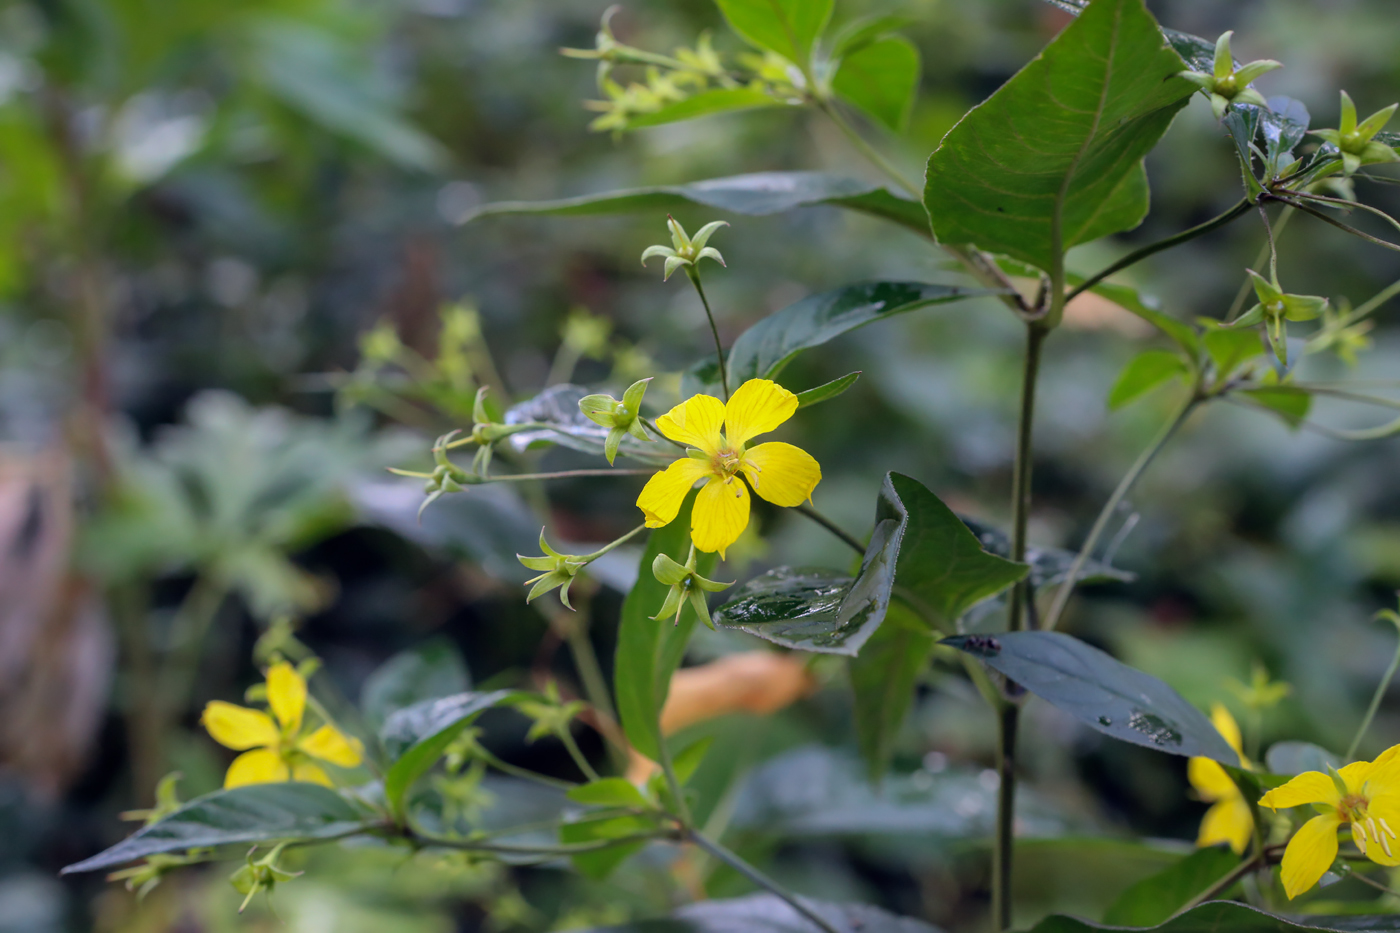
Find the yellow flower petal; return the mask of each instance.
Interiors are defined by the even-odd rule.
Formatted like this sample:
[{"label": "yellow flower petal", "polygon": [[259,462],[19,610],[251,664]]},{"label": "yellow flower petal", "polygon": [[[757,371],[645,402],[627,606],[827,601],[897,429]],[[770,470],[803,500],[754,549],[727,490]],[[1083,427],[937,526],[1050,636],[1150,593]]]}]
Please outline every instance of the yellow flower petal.
[{"label": "yellow flower petal", "polygon": [[1373,764],[1376,768],[1396,763],[1400,763],[1400,745],[1396,745],[1387,749],[1374,759]]},{"label": "yellow flower petal", "polygon": [[239,750],[274,745],[279,741],[279,731],[272,718],[263,712],[220,701],[211,701],[206,706],[200,721],[216,742],[229,748]]},{"label": "yellow flower petal", "polygon": [[656,420],[657,427],[668,438],[701,450],[713,456],[719,451],[721,430],[725,417],[725,405],[719,399],[705,395],[697,395],[676,406]]},{"label": "yellow flower petal", "polygon": [[361,763],[363,752],[362,743],[357,739],[345,735],[333,726],[326,723],[297,744],[301,751],[311,756],[342,767],[355,767]]},{"label": "yellow flower petal", "polygon": [[745,453],[742,469],[757,494],[762,498],[779,506],[794,507],[808,500],[821,478],[820,466],[809,453],[793,445],[781,442],[769,442],[756,446]]},{"label": "yellow flower petal", "polygon": [[312,763],[297,764],[292,774],[293,780],[304,782],[320,784],[329,787],[334,787],[333,783],[324,770]]},{"label": "yellow flower petal", "polygon": [[1346,785],[1350,793],[1357,794],[1362,793],[1367,784],[1375,776],[1375,768],[1374,763],[1365,761],[1357,761],[1344,766],[1337,770]]},{"label": "yellow flower petal", "polygon": [[1307,821],[1297,832],[1287,845],[1281,865],[1281,878],[1286,893],[1290,900],[1311,888],[1332,865],[1338,853],[1337,830],[1341,821],[1334,815],[1319,815]]},{"label": "yellow flower petal", "polygon": [[268,702],[278,721],[284,729],[293,734],[300,729],[306,702],[307,690],[305,681],[288,662],[277,662],[267,672]]},{"label": "yellow flower petal", "polygon": [[791,417],[798,407],[798,401],[796,395],[772,381],[764,379],[752,379],[747,381],[734,392],[725,407],[725,430],[728,441],[737,448],[755,436],[772,431]]},{"label": "yellow flower petal", "polygon": [[1203,817],[1198,836],[1197,845],[1202,848],[1226,842],[1236,854],[1243,854],[1252,837],[1253,820],[1250,808],[1241,795],[1230,798],[1222,799],[1211,806]]},{"label": "yellow flower petal", "polygon": [[1286,783],[1267,792],[1259,801],[1259,805],[1276,809],[1281,809],[1314,803],[1326,804],[1335,806],[1340,803],[1340,796],[1331,777],[1321,772],[1309,771],[1296,776]]},{"label": "yellow flower petal", "polygon": [[258,749],[246,752],[234,759],[226,773],[224,788],[230,788],[253,784],[288,781],[289,774],[287,766],[275,752],[267,749]]},{"label": "yellow flower petal", "polygon": [[727,481],[712,477],[698,494],[693,508],[692,521],[692,541],[698,550],[708,552],[718,551],[722,560],[726,550],[742,533],[748,524],[750,503],[747,489],[740,478],[735,477]]},{"label": "yellow flower petal", "polygon": [[1211,722],[1221,735],[1240,757],[1241,763],[1245,761],[1243,751],[1241,730],[1235,720],[1226,707],[1221,704],[1217,703],[1212,706],[1211,715]]},{"label": "yellow flower petal", "polygon": [[644,513],[646,527],[657,528],[669,524],[677,515],[687,494],[697,481],[712,471],[707,463],[686,457],[673,462],[667,469],[652,476],[639,494],[636,504]]},{"label": "yellow flower petal", "polygon": [[1352,836],[1358,847],[1373,861],[1379,864],[1392,867],[1400,865],[1400,840],[1396,834],[1400,834],[1400,796],[1389,794],[1371,800],[1367,808],[1368,819],[1362,823],[1352,823]]},{"label": "yellow flower petal", "polygon": [[1239,789],[1221,765],[1212,759],[1201,757],[1193,757],[1188,760],[1188,781],[1202,799],[1208,801],[1217,801],[1240,796]]}]

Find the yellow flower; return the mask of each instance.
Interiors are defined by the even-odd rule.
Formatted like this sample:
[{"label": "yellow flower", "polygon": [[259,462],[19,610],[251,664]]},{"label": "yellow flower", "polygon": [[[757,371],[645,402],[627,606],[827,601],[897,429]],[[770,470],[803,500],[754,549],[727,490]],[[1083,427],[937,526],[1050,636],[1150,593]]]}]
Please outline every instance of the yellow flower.
[{"label": "yellow flower", "polygon": [[1275,809],[1311,804],[1319,814],[1306,821],[1289,842],[1281,864],[1281,879],[1290,900],[1313,886],[1332,865],[1338,854],[1338,828],[1349,823],[1352,839],[1362,854],[1381,866],[1400,866],[1400,846],[1395,829],[1400,826],[1400,746],[1391,747],[1373,762],[1353,762],[1330,774],[1314,771],[1302,773],[1264,795],[1259,804]]},{"label": "yellow flower", "polygon": [[302,730],[307,694],[306,682],[287,662],[277,662],[267,672],[267,696],[271,714],[220,701],[209,701],[200,721],[212,737],[223,746],[244,752],[230,764],[223,786],[229,788],[250,784],[297,780],[332,786],[331,778],[311,759],[317,759],[343,767],[356,767],[362,760],[363,748],[359,740],[345,735],[328,722],[309,732]]},{"label": "yellow flower", "polygon": [[721,557],[746,528],[749,516],[749,495],[740,473],[760,497],[779,506],[794,507],[809,499],[822,474],[818,463],[807,452],[787,443],[772,442],[746,447],[752,437],[772,431],[789,419],[799,406],[796,395],[767,379],[752,379],[739,386],[727,403],[708,395],[695,395],[656,420],[657,427],[667,438],[691,446],[687,457],[676,461],[649,480],[636,501],[650,528],[658,528],[674,520],[689,490],[700,480],[707,480],[696,498],[692,518],[692,541],[697,549],[708,552],[718,551]]},{"label": "yellow flower", "polygon": [[[1252,835],[1253,821],[1251,809],[1235,783],[1220,764],[1210,758],[1194,757],[1188,761],[1188,780],[1201,799],[1212,803],[1202,820],[1197,839],[1198,848],[1227,843],[1237,853],[1243,853]],[[1212,709],[1211,720],[1216,729],[1239,756],[1241,765],[1246,768],[1250,766],[1243,754],[1240,730],[1235,720],[1223,705],[1215,704]]]}]

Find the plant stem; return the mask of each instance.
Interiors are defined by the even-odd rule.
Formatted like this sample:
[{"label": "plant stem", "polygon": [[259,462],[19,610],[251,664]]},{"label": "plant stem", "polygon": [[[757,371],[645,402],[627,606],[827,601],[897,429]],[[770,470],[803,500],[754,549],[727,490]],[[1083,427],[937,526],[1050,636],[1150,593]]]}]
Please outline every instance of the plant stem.
[{"label": "plant stem", "polygon": [[1091,289],[1109,276],[1142,260],[1156,253],[1179,245],[1227,224],[1247,212],[1252,207],[1248,199],[1243,199],[1229,210],[1214,218],[1172,236],[1147,245],[1136,250],[1097,273],[1070,291],[1065,301],[1071,300],[1080,294]]},{"label": "plant stem", "polygon": [[635,536],[645,530],[647,526],[644,524],[640,525],[596,551],[586,556],[587,560],[592,561],[606,554]]},{"label": "plant stem", "polygon": [[190,702],[209,630],[224,600],[227,590],[225,585],[216,581],[207,573],[201,572],[196,578],[176,611],[171,627],[171,652],[163,665],[162,676],[162,718],[166,724],[179,715]]},{"label": "plant stem", "polygon": [[1122,478],[1100,511],[1070,569],[1066,578],[1058,589],[1051,606],[1044,619],[1044,629],[1054,630],[1087,563],[1118,508],[1145,471],[1200,402],[1200,398],[1194,393],[1159,432],[1152,442],[1139,456]]},{"label": "plant stem", "polygon": [[702,285],[700,276],[694,264],[684,267],[688,276],[701,300],[707,316],[716,350],[717,357],[719,364],[722,385],[726,402],[730,396],[730,387],[724,349],[718,331],[714,315]]},{"label": "plant stem", "polygon": [[[1240,313],[1248,296],[1252,291],[1252,281],[1247,275],[1223,319],[1225,322],[1233,321]],[[1291,206],[1287,206],[1280,213],[1273,226],[1273,238],[1275,243],[1282,234],[1295,212]],[[1256,268],[1268,258],[1270,252],[1270,243],[1266,242],[1261,248],[1253,264]]]},{"label": "plant stem", "polygon": [[1366,241],[1395,251],[1400,251],[1400,245],[1385,240],[1371,235],[1355,227],[1337,220],[1305,204],[1291,200],[1285,200],[1282,202],[1293,206],[1299,210]]},{"label": "plant stem", "polygon": [[596,469],[581,469],[542,473],[495,475],[484,477],[481,482],[523,482],[581,477],[641,475],[653,475],[657,469],[628,469],[598,468]]},{"label": "plant stem", "polygon": [[1225,876],[1194,897],[1172,916],[1178,916],[1209,900],[1221,895],[1227,891],[1252,871],[1266,862],[1268,851],[1267,849],[1244,861]]},{"label": "plant stem", "polygon": [[755,884],[769,891],[790,905],[793,909],[816,925],[826,933],[839,933],[834,926],[799,900],[797,896],[737,855],[720,844],[692,828],[686,836],[703,850],[739,873]]},{"label": "plant stem", "polygon": [[1009,701],[999,711],[999,743],[997,751],[998,789],[998,805],[993,853],[992,884],[993,919],[996,930],[1009,930],[1012,920],[1012,893],[1014,837],[1015,785],[1015,754],[1020,706]]},{"label": "plant stem", "polygon": [[919,199],[921,194],[918,188],[891,162],[861,136],[840,113],[838,109],[829,101],[821,101],[816,105],[838,128],[861,153],[868,160],[913,198]]},{"label": "plant stem", "polygon": [[589,782],[600,780],[600,776],[582,753],[573,737],[570,728],[566,725],[556,733],[564,745],[569,754]]},{"label": "plant stem", "polygon": [[626,741],[617,724],[617,717],[606,681],[588,632],[589,614],[580,614],[574,618],[557,620],[565,627],[565,637],[585,693],[593,709],[594,725],[607,741],[610,757],[618,771],[625,771],[627,764]]},{"label": "plant stem", "polygon": [[488,765],[506,774],[535,782],[558,789],[566,791],[578,785],[573,782],[548,776],[513,765],[500,759],[485,749],[478,746],[476,754]]},{"label": "plant stem", "polygon": [[795,510],[817,523],[830,532],[852,549],[863,557],[867,547],[853,536],[846,532],[829,519],[807,503],[796,505]]},{"label": "plant stem", "polygon": [[[1365,715],[1345,753],[1344,760],[1348,762],[1352,760],[1361,741],[1368,730],[1377,712],[1385,694],[1400,664],[1400,643],[1398,643],[1394,657],[1378,685]],[[1383,618],[1395,625],[1397,629],[1397,634],[1400,634],[1400,615],[1387,610],[1378,614],[1376,618]]]},{"label": "plant stem", "polygon": [[[1043,343],[1049,332],[1042,324],[1032,323],[1027,325],[1027,344],[1023,367],[1023,375],[1013,472],[1012,509],[1011,560],[1019,562],[1024,560],[1027,547],[1027,531],[1031,500],[1033,453],[1032,449],[1035,397]],[[1026,605],[1030,597],[1029,581],[1023,580],[1014,587],[1011,595],[1009,614],[1009,630],[1016,631],[1025,627]]]}]

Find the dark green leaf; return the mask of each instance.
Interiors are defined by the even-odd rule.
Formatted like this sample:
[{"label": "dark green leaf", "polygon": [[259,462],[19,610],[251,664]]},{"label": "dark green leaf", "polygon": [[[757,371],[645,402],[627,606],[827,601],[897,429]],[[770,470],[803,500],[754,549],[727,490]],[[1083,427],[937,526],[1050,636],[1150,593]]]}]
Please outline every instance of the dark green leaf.
[{"label": "dark green leaf", "polygon": [[1226,764],[1238,764],[1238,756],[1201,712],[1162,681],[1127,665],[1069,635],[1054,632],[1020,631],[989,636],[959,635],[942,641],[981,659],[994,670],[1095,729],[1120,740],[1179,755],[1208,757]]},{"label": "dark green leaf", "polygon": [[634,129],[655,126],[723,113],[740,111],[766,107],[789,106],[784,102],[760,91],[744,88],[707,90],[665,106],[658,110],[629,118],[627,128]]},{"label": "dark green leaf", "polygon": [[100,854],[62,869],[62,874],[101,870],[152,855],[189,849],[292,839],[331,839],[369,828],[369,822],[335,791],[317,784],[295,782],[250,785],[214,792],[192,801],[164,818],[141,829]]},{"label": "dark green leaf", "polygon": [[1221,879],[1239,864],[1240,858],[1224,845],[1199,849],[1168,868],[1129,887],[1105,912],[1104,923],[1118,926],[1145,927],[1164,922],[1199,894]]},{"label": "dark green leaf", "polygon": [[1175,352],[1159,350],[1146,350],[1135,357],[1126,365],[1110,391],[1107,402],[1109,409],[1114,410],[1121,408],[1169,380],[1189,375],[1190,369],[1184,360]]},{"label": "dark green leaf", "polygon": [[728,357],[729,375],[735,386],[751,378],[775,378],[796,355],[863,326],[924,307],[994,294],[985,290],[911,282],[867,282],[847,286],[807,297],[757,322],[736,339]]},{"label": "dark green leaf", "polygon": [[833,90],[894,132],[901,132],[907,123],[914,101],[920,74],[920,58],[917,48],[907,39],[900,36],[891,36],[868,43],[845,54],[833,79]]},{"label": "dark green leaf", "polygon": [[[513,406],[504,413],[505,424],[537,423],[559,427],[560,431],[546,428],[523,431],[508,436],[507,441],[514,449],[522,452],[535,446],[555,444],[602,457],[610,429],[597,424],[583,415],[577,403],[592,392],[584,387],[565,383],[550,386],[536,396]],[[676,451],[668,444],[642,441],[630,435],[624,435],[619,448],[620,454],[639,461],[668,464],[675,459]]]},{"label": "dark green leaf", "polygon": [[1185,64],[1167,44],[1142,0],[1096,0],[1027,66],[957,124],[929,159],[925,200],[939,240],[951,244],[973,243],[1050,271],[1057,259],[1055,252],[1136,225],[1147,209],[1142,161],[1195,88],[1177,75]]},{"label": "dark green leaf", "polygon": [[1293,776],[1308,771],[1316,771],[1327,773],[1328,769],[1340,767],[1341,762],[1337,756],[1316,744],[1294,741],[1277,742],[1269,748],[1265,756],[1265,763],[1269,772],[1276,775]]},{"label": "dark green leaf", "polygon": [[1300,388],[1281,385],[1241,390],[1241,394],[1263,407],[1277,414],[1291,427],[1296,428],[1306,419],[1311,406],[1312,398],[1311,394]]},{"label": "dark green leaf", "polygon": [[1199,37],[1163,27],[1162,32],[1172,47],[1192,70],[1207,74],[1213,73],[1215,42]]},{"label": "dark green leaf", "polygon": [[833,0],[715,0],[733,30],[750,43],[762,49],[771,50],[804,69],[808,66],[813,44],[822,32],[831,16]]},{"label": "dark green leaf", "polygon": [[[678,625],[666,620],[652,620],[664,603],[668,588],[656,580],[651,571],[656,555],[664,553],[681,563],[687,559],[693,492],[672,522],[651,532],[640,563],[637,581],[624,601],[619,629],[614,675],[614,685],[620,718],[628,740],[637,751],[654,760],[659,760],[661,737],[659,716],[669,690],[671,676],[680,662],[696,620],[693,609],[686,602]],[[714,554],[700,554],[696,569],[703,576],[710,576],[715,560]]]},{"label": "dark green leaf", "polygon": [[832,399],[842,394],[850,388],[857,380],[861,376],[861,372],[853,372],[830,382],[797,394],[798,408],[802,408]]},{"label": "dark green leaf", "polygon": [[596,806],[621,807],[644,809],[650,805],[635,785],[623,778],[609,777],[571,788],[567,793],[568,798],[576,802]]},{"label": "dark green leaf", "polygon": [[[870,782],[866,767],[854,755],[823,746],[807,746],[781,754],[752,772],[740,787],[734,810],[734,826],[780,838],[851,836],[910,836],[947,839],[983,839],[993,831],[996,809],[996,790],[982,782],[976,769],[950,767],[936,773],[925,771],[887,775],[877,783]],[[1026,836],[1061,835],[1069,829],[1066,822],[1029,788],[1018,794],[1016,819],[1019,833]]]},{"label": "dark green leaf", "polygon": [[882,619],[892,581],[893,549],[887,532],[871,541],[878,548],[865,552],[871,571],[859,596],[852,597],[857,580],[834,571],[777,567],[747,582],[733,593],[730,600],[714,611],[713,620],[717,628],[744,631],[785,647],[814,652],[855,656],[866,639],[878,628],[878,621],[871,622],[876,614]]},{"label": "dark green leaf", "polygon": [[[772,894],[758,893],[738,898],[699,901],[680,908],[669,917],[634,921],[618,926],[595,929],[584,933],[823,933],[820,927],[800,914],[784,901]],[[819,915],[838,933],[939,933],[938,929],[914,918],[898,916],[866,904],[825,902],[803,897],[803,903]]]},{"label": "dark green leaf", "polygon": [[881,217],[897,223],[924,236],[931,236],[927,213],[921,203],[899,196],[880,186],[852,178],[827,173],[825,172],[764,172],[712,179],[687,184],[622,190],[559,200],[533,202],[511,201],[486,204],[467,216],[463,222],[490,215],[535,214],[588,216],[645,211],[671,211],[693,204],[750,216],[765,216],[808,206],[834,205]]},{"label": "dark green leaf", "polygon": [[[658,827],[653,817],[629,814],[596,814],[590,813],[572,822],[563,824],[559,828],[559,840],[565,844],[580,844],[621,839],[654,831]],[[572,860],[578,870],[592,879],[601,880],[607,877],[620,863],[646,845],[645,840],[627,842],[573,855]]]},{"label": "dark green leaf", "polygon": [[831,56],[835,59],[840,59],[912,24],[915,20],[908,16],[894,14],[858,18],[842,26],[831,39]]},{"label": "dark green leaf", "polygon": [[417,703],[464,692],[470,689],[470,678],[464,662],[455,646],[443,639],[435,639],[419,647],[401,652],[388,660],[367,678],[363,687],[361,705],[365,717],[374,728],[380,728],[392,713]]},{"label": "dark green leaf", "polygon": [[[1077,556],[1075,552],[1059,548],[1045,548],[1032,545],[1027,548],[1026,561],[1030,568],[1030,578],[1033,588],[1056,585],[1067,579],[1069,570]],[[958,517],[974,534],[982,547],[989,553],[1003,557],[1010,555],[1010,540],[1004,531],[989,524],[966,516]],[[1134,575],[1095,559],[1089,559],[1084,565],[1078,578],[1081,583],[1130,582],[1135,579]]]},{"label": "dark green leaf", "polygon": [[425,701],[397,711],[388,718],[380,732],[381,740],[393,764],[384,778],[384,793],[391,807],[397,812],[402,809],[406,792],[418,778],[437,762],[453,739],[486,709],[528,694],[506,689],[487,693],[468,692],[439,699]]},{"label": "dark green leaf", "polygon": [[849,661],[849,674],[854,695],[854,715],[858,744],[873,779],[878,779],[887,768],[893,752],[894,742],[914,697],[915,684],[927,666],[936,638],[932,630],[912,611],[896,600],[890,606],[883,624],[872,636],[858,655]]},{"label": "dark green leaf", "polygon": [[673,770],[678,781],[683,785],[687,784],[703,760],[714,740],[715,736],[706,736],[690,744],[674,755],[673,764]]},{"label": "dark green leaf", "polygon": [[[1280,917],[1240,903],[1225,901],[1213,901],[1203,904],[1157,926],[1144,928],[1159,933],[1203,933],[1208,930],[1223,933],[1304,933],[1310,931],[1364,930],[1393,931],[1400,929],[1400,924],[1394,916],[1361,916],[1339,917],[1308,916],[1305,920]],[[1092,933],[1106,929],[1121,930],[1121,927],[1097,924],[1074,917],[1057,915],[1042,919],[1028,933]]]}]

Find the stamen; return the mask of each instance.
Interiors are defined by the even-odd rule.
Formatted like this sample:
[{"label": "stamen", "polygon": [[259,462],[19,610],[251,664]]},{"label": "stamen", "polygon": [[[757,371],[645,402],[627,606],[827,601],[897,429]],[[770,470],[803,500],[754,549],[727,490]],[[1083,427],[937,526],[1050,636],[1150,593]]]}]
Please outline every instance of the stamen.
[{"label": "stamen", "polygon": [[1383,818],[1379,818],[1379,822],[1385,833],[1392,838],[1396,838],[1396,833]]},{"label": "stamen", "polygon": [[1361,834],[1354,836],[1353,840],[1356,844],[1361,854],[1365,857],[1367,849],[1365,841],[1364,829]]},{"label": "stamen", "polygon": [[1381,842],[1381,835],[1376,825],[1376,822],[1374,818],[1367,818],[1367,826],[1369,830],[1369,834],[1372,839],[1377,842]]},{"label": "stamen", "polygon": [[1388,838],[1382,837],[1380,841],[1382,846],[1388,858],[1394,858]]}]

